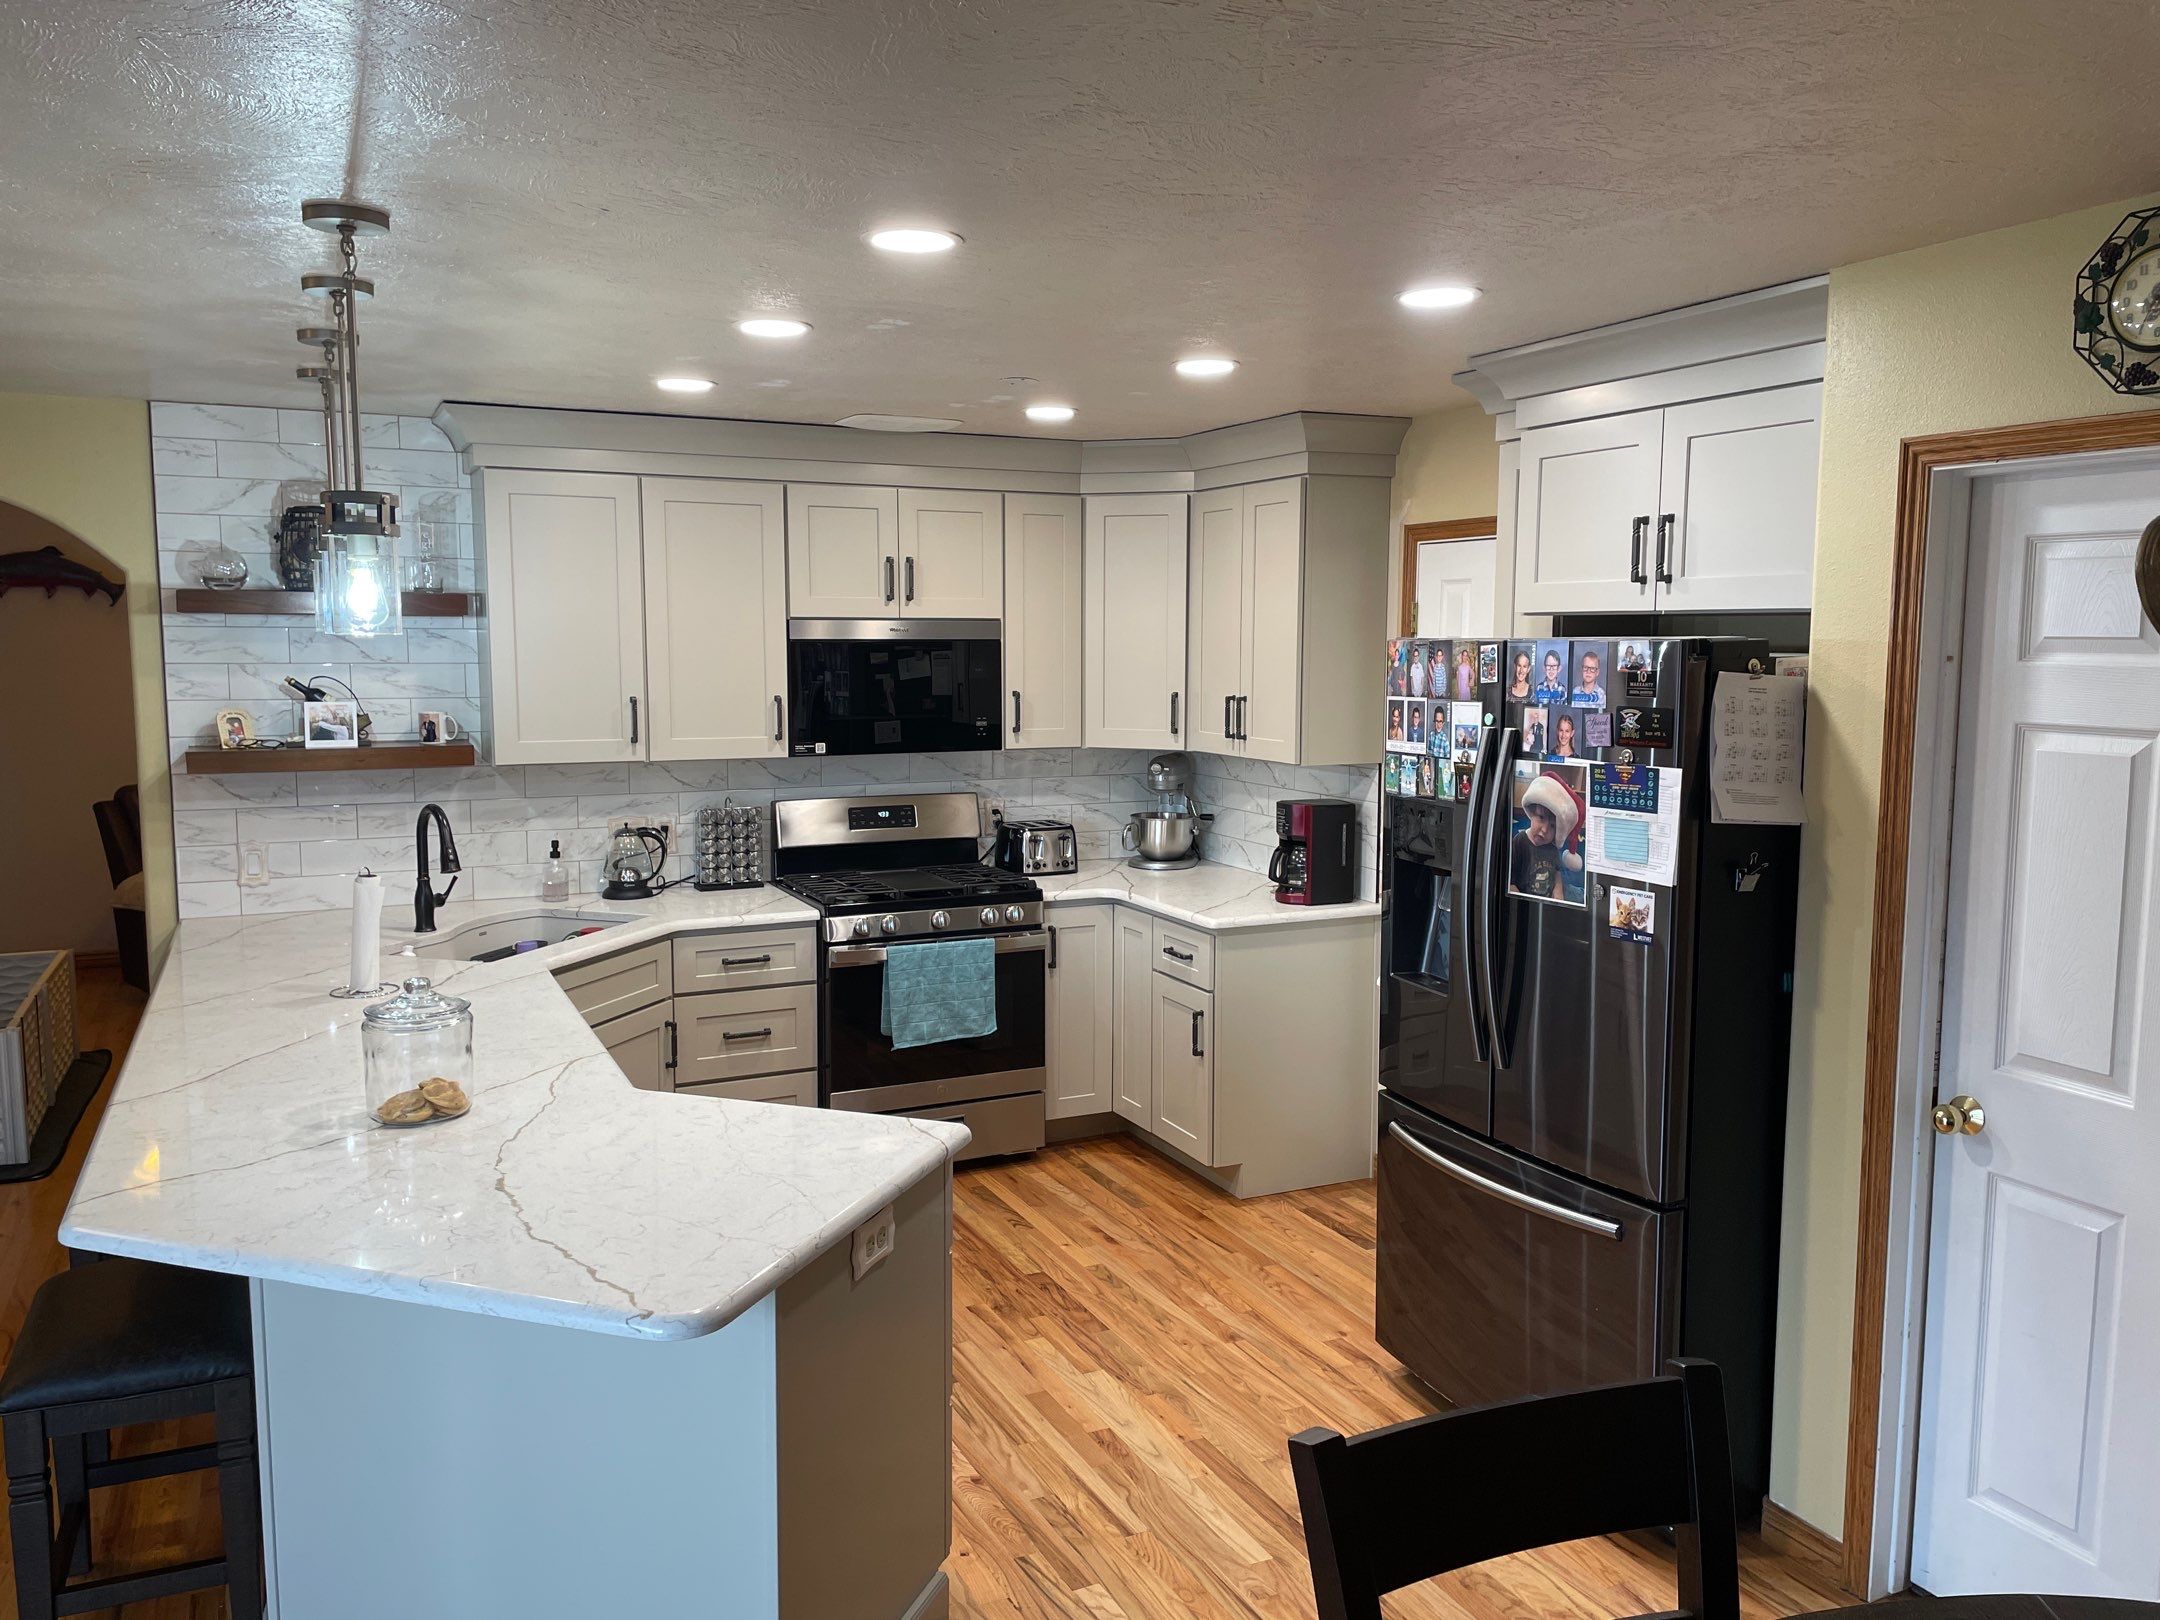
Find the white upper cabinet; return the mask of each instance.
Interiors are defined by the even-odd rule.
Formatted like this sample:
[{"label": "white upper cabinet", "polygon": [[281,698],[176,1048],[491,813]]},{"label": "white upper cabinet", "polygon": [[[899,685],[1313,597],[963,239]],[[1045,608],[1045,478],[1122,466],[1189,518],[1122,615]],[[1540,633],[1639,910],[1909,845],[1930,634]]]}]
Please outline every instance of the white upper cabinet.
[{"label": "white upper cabinet", "polygon": [[650,709],[645,757],[656,761],[780,757],[786,753],[783,704],[786,690],[786,593],[785,496],[779,484],[654,477],[643,481],[643,570]]},{"label": "white upper cabinet", "polygon": [[1004,497],[999,493],[911,489],[897,490],[901,616],[919,618],[998,619],[1004,610]]},{"label": "white upper cabinet", "polygon": [[[1301,704],[1311,650],[1303,633],[1305,528],[1303,479],[1293,478],[1247,486],[1242,517],[1246,616],[1237,720],[1239,753],[1284,764],[1301,762]],[[1375,540],[1384,539],[1384,530],[1375,528]]]},{"label": "white upper cabinet", "polygon": [[1086,501],[1086,619],[1085,730],[1087,747],[1162,749],[1190,747],[1186,731],[1187,496],[1182,493],[1090,496]]},{"label": "white upper cabinet", "polygon": [[486,677],[493,759],[504,764],[608,762],[644,758],[644,623],[638,479],[629,476],[495,469],[479,478],[484,529]]},{"label": "white upper cabinet", "polygon": [[898,492],[892,488],[789,484],[786,493],[788,613],[797,618],[891,618],[902,616]]},{"label": "white upper cabinet", "polygon": [[1237,702],[1245,691],[1250,662],[1248,596],[1251,571],[1245,529],[1246,491],[1239,486],[1196,493],[1192,500],[1188,662],[1193,710],[1187,747],[1210,753],[1227,754],[1238,752]]},{"label": "white upper cabinet", "polygon": [[1084,742],[1083,705],[1084,552],[1082,499],[1076,495],[1007,494],[1003,497],[1005,599],[1002,654],[1007,688],[1004,746],[1011,749],[1082,746]]},{"label": "white upper cabinet", "polygon": [[1651,608],[1651,526],[1657,510],[1664,412],[1651,410],[1527,430],[1522,434],[1516,534],[1516,611],[1535,614]]},{"label": "white upper cabinet", "polygon": [[1657,608],[1670,611],[1808,608],[1812,599],[1812,562],[1816,525],[1822,389],[1818,382],[1675,406],[1665,411],[1659,522],[1653,554]]}]

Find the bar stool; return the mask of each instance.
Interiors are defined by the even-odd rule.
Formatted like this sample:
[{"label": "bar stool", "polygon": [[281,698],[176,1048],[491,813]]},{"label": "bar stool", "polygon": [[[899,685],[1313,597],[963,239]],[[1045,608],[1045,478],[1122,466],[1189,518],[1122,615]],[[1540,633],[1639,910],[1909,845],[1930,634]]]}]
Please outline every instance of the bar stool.
[{"label": "bar stool", "polygon": [[[62,1272],[39,1286],[0,1384],[0,1407],[18,1612],[22,1620],[46,1620],[224,1584],[233,1620],[258,1620],[262,1612],[261,1526],[252,1375],[252,1327],[245,1279],[136,1260],[115,1259]],[[89,1490],[211,1466],[218,1468],[224,1555],[121,1576],[74,1580],[91,1569]],[[112,1428],[205,1414],[214,1416],[215,1442],[112,1460],[91,1443]]]}]

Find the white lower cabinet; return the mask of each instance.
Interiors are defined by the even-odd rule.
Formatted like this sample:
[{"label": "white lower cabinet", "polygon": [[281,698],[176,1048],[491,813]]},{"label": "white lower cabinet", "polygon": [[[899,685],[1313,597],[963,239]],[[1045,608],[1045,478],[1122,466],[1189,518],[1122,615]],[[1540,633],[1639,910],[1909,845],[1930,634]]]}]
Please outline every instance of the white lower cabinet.
[{"label": "white lower cabinet", "polygon": [[1047,977],[1047,1015],[1045,1113],[1048,1120],[1105,1113],[1112,1111],[1114,1060],[1115,907],[1109,904],[1063,907],[1048,925],[1052,938]]},{"label": "white lower cabinet", "polygon": [[662,1091],[669,1089],[669,1066],[672,1050],[671,1003],[662,1002],[629,1014],[593,1025],[594,1033],[634,1087],[641,1090]]},{"label": "white lower cabinet", "polygon": [[1145,913],[1119,906],[1115,910],[1114,939],[1114,1112],[1142,1128],[1151,1128],[1154,1115],[1152,1001],[1154,933],[1152,921]]},{"label": "white lower cabinet", "polygon": [[1152,987],[1154,1133],[1204,1165],[1215,1163],[1214,996],[1164,974],[1155,975]]}]

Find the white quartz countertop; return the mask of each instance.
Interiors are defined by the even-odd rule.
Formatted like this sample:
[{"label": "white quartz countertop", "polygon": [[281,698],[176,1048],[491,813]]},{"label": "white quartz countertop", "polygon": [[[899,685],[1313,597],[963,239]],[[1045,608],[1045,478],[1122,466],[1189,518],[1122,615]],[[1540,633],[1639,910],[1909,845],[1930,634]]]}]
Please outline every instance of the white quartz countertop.
[{"label": "white quartz countertop", "polygon": [[181,923],[59,1231],[67,1246],[639,1338],[688,1338],[717,1330],[966,1144],[968,1132],[953,1124],[634,1090],[550,975],[557,968],[670,934],[814,922],[814,911],[771,888],[701,894],[686,886],[641,903],[457,902],[441,908],[438,932],[545,910],[632,919],[593,935],[490,964],[408,957],[410,909],[396,884],[385,912],[383,979],[421,973],[474,1004],[476,1069],[472,1111],[457,1120],[404,1129],[376,1126],[364,1112],[359,1003],[325,995],[346,980],[349,911],[195,920]]},{"label": "white quartz countertop", "polygon": [[1382,909],[1376,900],[1321,906],[1296,906],[1277,902],[1271,880],[1247,869],[1205,861],[1180,871],[1146,871],[1125,862],[1083,861],[1076,873],[1037,878],[1049,904],[1112,901],[1133,905],[1167,919],[1207,930],[1232,930],[1379,917]]}]

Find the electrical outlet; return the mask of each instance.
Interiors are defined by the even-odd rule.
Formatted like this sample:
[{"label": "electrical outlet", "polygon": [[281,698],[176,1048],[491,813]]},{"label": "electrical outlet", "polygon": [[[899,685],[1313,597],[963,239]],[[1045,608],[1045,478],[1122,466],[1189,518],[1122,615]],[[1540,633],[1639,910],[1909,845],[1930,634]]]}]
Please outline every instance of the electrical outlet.
[{"label": "electrical outlet", "polygon": [[270,876],[266,846],[258,843],[241,845],[239,882],[244,886],[261,886],[267,883]]},{"label": "electrical outlet", "polygon": [[896,1221],[894,1206],[888,1205],[854,1230],[852,1245],[853,1276],[858,1282],[891,1254],[895,1243]]}]

